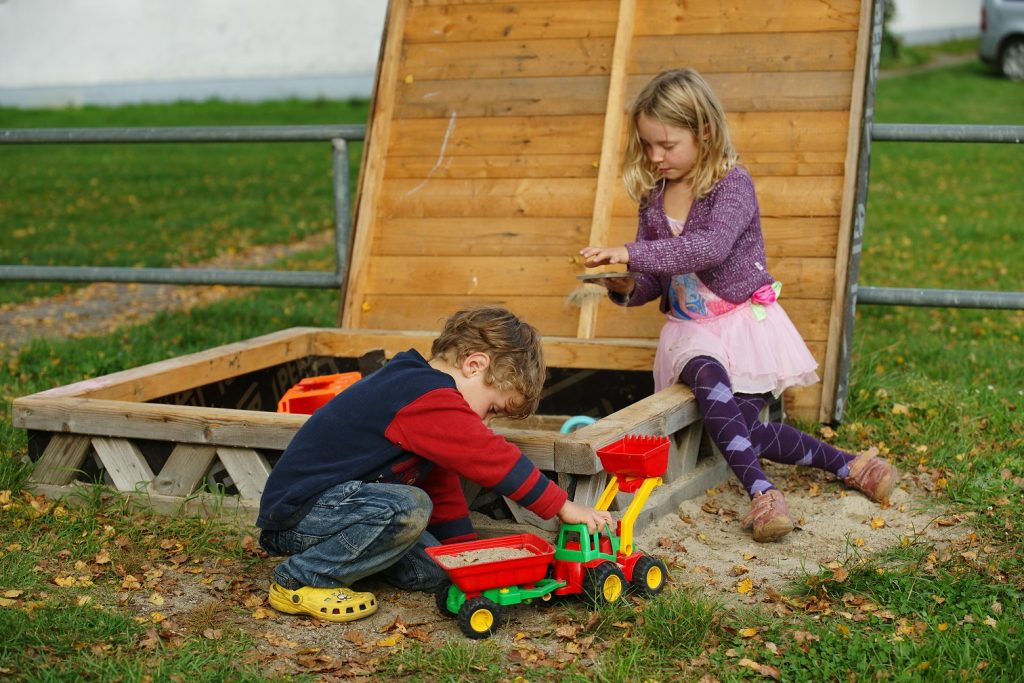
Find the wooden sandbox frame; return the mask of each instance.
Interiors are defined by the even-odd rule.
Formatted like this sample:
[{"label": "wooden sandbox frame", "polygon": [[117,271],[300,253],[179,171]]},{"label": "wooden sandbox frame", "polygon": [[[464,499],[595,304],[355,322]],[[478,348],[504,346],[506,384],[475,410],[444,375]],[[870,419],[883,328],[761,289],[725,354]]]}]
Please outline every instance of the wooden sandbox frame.
[{"label": "wooden sandbox frame", "polygon": [[[265,411],[152,402],[176,394],[187,403],[199,377],[207,386],[230,381],[248,373],[311,357],[353,358],[381,348],[387,357],[412,347],[426,354],[435,335],[427,332],[383,333],[367,330],[293,328],[276,333],[76,383],[16,399],[13,409],[14,426],[30,430],[37,458],[31,486],[53,497],[74,493],[81,471],[92,459],[105,470],[109,483],[123,495],[138,498],[163,512],[234,512],[245,524],[253,522],[271,465],[267,454],[282,451],[308,416]],[[664,477],[666,485],[654,493],[638,522],[639,526],[675,508],[678,504],[720,481],[726,474],[721,458],[697,458],[702,429],[691,393],[681,385],[645,398],[570,434],[558,433],[564,417],[536,416],[520,424],[510,420],[494,429],[519,446],[539,468],[555,475],[561,485],[574,490],[574,501],[593,506],[607,482],[595,451],[626,433],[671,435],[670,466]],[[609,353],[616,354],[623,367],[641,370],[649,367],[654,349],[648,343],[545,338],[545,355],[552,366],[590,368]],[[227,498],[196,493],[219,461],[237,489],[237,496]],[[154,463],[139,443],[153,440],[174,444],[166,458]],[[515,520],[549,530],[555,527],[508,501]]]}]

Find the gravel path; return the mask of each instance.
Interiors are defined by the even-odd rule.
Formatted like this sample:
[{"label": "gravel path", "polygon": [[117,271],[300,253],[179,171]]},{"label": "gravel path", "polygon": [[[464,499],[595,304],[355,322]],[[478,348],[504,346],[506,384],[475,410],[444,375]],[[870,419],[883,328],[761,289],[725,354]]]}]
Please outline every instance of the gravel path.
[{"label": "gravel path", "polygon": [[[0,305],[0,355],[12,355],[32,340],[38,338],[57,339],[81,337],[105,333],[123,325],[145,322],[161,311],[202,305],[242,293],[246,288],[217,285],[180,285],[123,283],[95,283],[66,294],[19,304]],[[333,231],[327,231],[292,244],[255,247],[240,253],[220,257],[196,266],[211,268],[242,268],[266,265],[291,255],[320,248],[333,242]]]}]

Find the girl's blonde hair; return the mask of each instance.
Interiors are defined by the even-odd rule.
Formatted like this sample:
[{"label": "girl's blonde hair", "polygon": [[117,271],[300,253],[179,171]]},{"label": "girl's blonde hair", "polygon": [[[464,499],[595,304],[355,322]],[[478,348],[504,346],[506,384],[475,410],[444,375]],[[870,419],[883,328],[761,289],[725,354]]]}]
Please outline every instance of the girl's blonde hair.
[{"label": "girl's blonde hair", "polygon": [[659,181],[657,170],[648,160],[637,127],[638,117],[642,114],[666,125],[688,130],[695,136],[697,143],[697,154],[694,166],[685,178],[691,181],[694,200],[706,195],[737,164],[737,154],[731,143],[725,112],[719,100],[705,80],[694,70],[688,68],[663,72],[652,79],[634,101],[630,111],[626,149],[622,167],[622,172],[627,191],[634,201],[641,202],[647,198]]}]

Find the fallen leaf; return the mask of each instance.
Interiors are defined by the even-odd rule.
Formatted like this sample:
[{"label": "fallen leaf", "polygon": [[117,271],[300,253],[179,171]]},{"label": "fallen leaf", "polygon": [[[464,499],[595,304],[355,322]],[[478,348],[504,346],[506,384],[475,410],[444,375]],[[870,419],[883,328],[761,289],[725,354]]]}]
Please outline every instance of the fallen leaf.
[{"label": "fallen leaf", "polygon": [[768,665],[762,664],[747,658],[743,658],[738,662],[740,666],[742,666],[762,675],[779,681],[780,675],[779,670],[776,668]]},{"label": "fallen leaf", "polygon": [[869,524],[871,529],[878,529],[886,526],[886,522],[884,518],[878,516],[871,518]]},{"label": "fallen leaf", "polygon": [[746,594],[752,591],[753,587],[753,582],[751,578],[746,578],[737,583],[736,591],[741,594]]},{"label": "fallen leaf", "polygon": [[747,638],[751,638],[757,635],[759,631],[756,627],[749,627],[738,630],[738,634],[742,637]]}]

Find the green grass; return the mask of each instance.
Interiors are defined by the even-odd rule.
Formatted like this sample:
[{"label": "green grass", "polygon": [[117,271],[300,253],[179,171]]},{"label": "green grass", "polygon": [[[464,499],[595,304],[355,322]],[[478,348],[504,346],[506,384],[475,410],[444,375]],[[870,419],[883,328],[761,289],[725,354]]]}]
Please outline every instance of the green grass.
[{"label": "green grass", "polygon": [[[592,614],[580,606],[565,608],[565,620],[579,631],[572,642],[554,635],[503,646],[497,641],[406,644],[362,662],[371,677],[416,680],[516,680],[585,681],[697,680],[707,672],[721,681],[755,680],[769,676],[798,681],[1019,681],[1024,670],[1024,542],[1024,369],[1021,358],[1022,312],[863,306],[857,312],[848,407],[835,441],[851,450],[875,446],[895,457],[905,471],[935,485],[935,500],[967,519],[976,532],[939,547],[913,540],[875,557],[850,552],[840,567],[806,576],[781,600],[752,611],[736,610],[685,590],[671,590],[653,601],[632,600]],[[167,538],[177,539],[198,567],[229,565],[240,578],[259,574],[259,563],[234,532],[194,520],[173,520],[128,512],[93,488],[78,507],[50,506],[24,493],[26,436],[6,420],[0,423],[0,493],[0,540],[0,597],[13,590],[13,604],[0,608],[0,675],[20,680],[186,680],[258,680],[253,633],[227,618],[214,641],[183,624],[152,639],[153,623],[140,623],[116,597],[123,575],[168,562]],[[1019,145],[876,143],[874,150],[860,282],[866,285],[1024,290],[1024,249],[1019,226],[1024,162]],[[13,397],[296,325],[331,326],[338,305],[333,291],[252,290],[243,297],[186,312],[164,313],[143,325],[77,341],[37,341],[5,359],[0,371],[0,403],[7,414]],[[879,83],[877,122],[1024,124],[1019,87],[973,63]],[[293,122],[336,105],[286,103],[255,106],[146,107],[78,112],[36,112],[38,118],[0,111],[2,125],[154,125]],[[126,232],[106,242],[109,213],[46,207],[45,162],[31,161],[28,148],[18,151],[18,168],[33,169],[35,191],[13,194],[5,172],[0,217],[47,215],[55,226],[76,220],[77,259],[120,258],[129,238],[147,246],[131,259],[164,259],[160,241],[139,237],[150,231],[129,212],[122,215]],[[147,182],[155,149],[187,196],[203,196],[204,182],[199,161],[169,157],[169,146],[134,147],[143,187],[179,221],[164,231],[201,242],[174,257],[188,261],[221,250],[244,220],[205,240],[164,182]],[[330,220],[330,195],[295,195],[296,206],[276,208],[291,220],[257,221],[267,207],[234,206],[261,201],[237,189],[206,193],[212,215],[252,215],[251,243],[273,242],[298,230],[298,220]],[[6,249],[23,249],[18,258],[35,258],[29,246],[66,243],[56,228]],[[281,264],[306,269],[332,269],[330,250]],[[90,193],[88,179],[99,173],[83,161],[67,197]],[[80,574],[86,565],[93,585],[56,586],[54,577]],[[322,161],[307,160],[314,183],[324,180],[330,164],[325,150]],[[257,175],[286,165],[271,166],[256,152],[244,164]],[[119,162],[112,159],[98,177],[118,174]],[[94,563],[103,550],[113,555],[109,566]],[[288,674],[316,678],[294,663]],[[125,183],[116,196],[143,192]],[[280,154],[279,147],[266,145],[263,155]],[[0,147],[0,165],[13,159]],[[21,218],[23,228],[45,221]]]},{"label": "green grass", "polygon": [[[6,235],[0,246],[0,263],[26,265],[175,267],[199,262],[219,254],[237,252],[254,245],[288,243],[334,227],[331,145],[324,143],[9,145],[0,146],[0,220]],[[122,127],[333,124],[366,122],[367,102],[289,101],[264,104],[210,102],[108,109],[93,107],[63,110],[0,109],[0,128],[57,127]],[[0,304],[56,293],[69,286],[49,283],[0,283]],[[355,190],[361,142],[350,143],[350,184]]]}]

